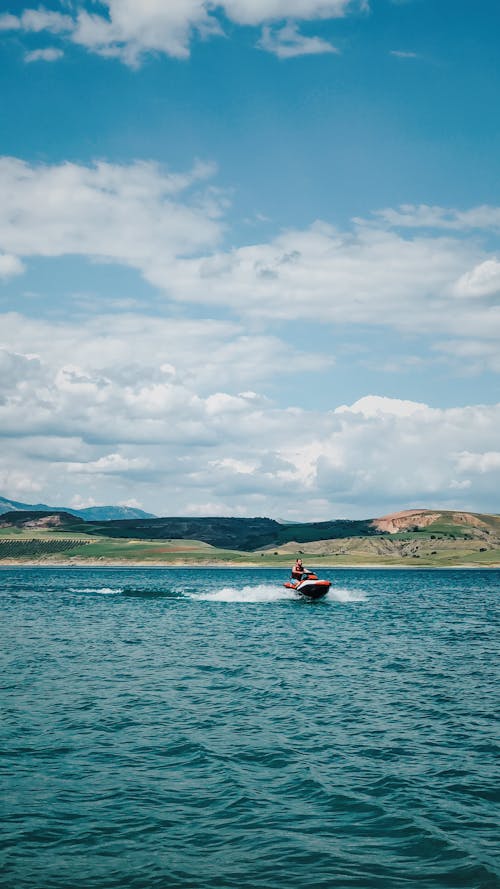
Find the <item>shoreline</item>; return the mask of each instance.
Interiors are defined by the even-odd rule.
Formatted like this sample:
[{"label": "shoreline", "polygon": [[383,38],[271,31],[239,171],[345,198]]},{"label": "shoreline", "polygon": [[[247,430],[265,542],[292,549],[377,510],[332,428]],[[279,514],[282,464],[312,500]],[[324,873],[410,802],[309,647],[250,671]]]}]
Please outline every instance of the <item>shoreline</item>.
[{"label": "shoreline", "polygon": [[[48,561],[33,561],[9,559],[0,561],[0,569],[5,568],[87,568],[92,569],[101,568],[106,569],[121,568],[138,569],[143,568],[168,569],[227,569],[234,570],[241,569],[287,571],[287,566],[275,565],[263,565],[258,563],[225,561],[220,563],[210,561],[195,564],[181,560],[169,563],[159,562],[131,562],[124,560],[116,560]],[[348,564],[322,563],[320,570],[407,570],[411,571],[420,570],[496,570],[500,569],[500,563],[486,564],[427,565],[401,564],[379,564],[375,563],[357,564]]]}]

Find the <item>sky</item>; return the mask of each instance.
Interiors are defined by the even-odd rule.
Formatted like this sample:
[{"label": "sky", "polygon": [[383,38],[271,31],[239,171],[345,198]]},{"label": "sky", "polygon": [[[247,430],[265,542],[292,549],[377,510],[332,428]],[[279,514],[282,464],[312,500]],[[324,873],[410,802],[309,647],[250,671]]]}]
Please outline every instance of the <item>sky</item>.
[{"label": "sky", "polygon": [[158,515],[263,515],[296,521],[375,516],[415,507],[498,512],[500,479],[500,246],[500,67],[498,63],[500,8],[496,0],[229,0],[50,0],[43,5],[2,0],[0,24],[0,494],[19,500],[77,507],[107,504],[135,505]]}]

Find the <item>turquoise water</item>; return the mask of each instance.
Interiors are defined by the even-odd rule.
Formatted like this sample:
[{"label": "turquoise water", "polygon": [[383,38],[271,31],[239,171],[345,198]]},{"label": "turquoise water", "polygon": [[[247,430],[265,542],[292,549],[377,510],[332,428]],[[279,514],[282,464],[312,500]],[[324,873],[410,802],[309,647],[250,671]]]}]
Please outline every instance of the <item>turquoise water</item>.
[{"label": "turquoise water", "polygon": [[499,887],[495,767],[496,734],[499,571],[335,571],[333,592],[320,603],[301,602],[279,585],[285,578],[279,570],[29,569],[0,570],[0,601],[3,619],[2,828],[2,885],[14,889],[155,889],[306,889],[338,887]]}]

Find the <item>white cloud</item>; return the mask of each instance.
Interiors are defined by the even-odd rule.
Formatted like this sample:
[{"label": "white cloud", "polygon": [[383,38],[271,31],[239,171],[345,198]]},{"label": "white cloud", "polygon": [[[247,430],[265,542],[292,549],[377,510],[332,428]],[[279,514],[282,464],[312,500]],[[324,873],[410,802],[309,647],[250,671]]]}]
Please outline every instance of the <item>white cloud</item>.
[{"label": "white cloud", "polygon": [[79,474],[96,474],[100,475],[115,474],[125,474],[129,476],[133,474],[149,468],[150,464],[148,460],[140,457],[132,458],[126,458],[117,453],[112,453],[101,457],[93,461],[69,463],[67,465],[67,471]]},{"label": "white cloud", "polygon": [[0,253],[0,279],[6,279],[23,273],[24,267],[19,258],[10,254],[4,254]]},{"label": "white cloud", "polygon": [[263,49],[274,54],[279,58],[283,59],[298,56],[312,54],[337,53],[338,51],[331,43],[317,36],[309,37],[300,33],[296,25],[292,23],[288,23],[281,28],[273,29],[269,26],[263,27],[262,36],[258,45]]},{"label": "white cloud", "polygon": [[[381,223],[397,228],[428,228],[445,229],[451,231],[464,231],[471,229],[494,230],[500,229],[500,208],[488,205],[483,205],[466,210],[460,210],[428,205],[409,205],[402,205],[398,208],[384,208],[373,213],[377,225]],[[358,220],[368,224],[367,220]]]},{"label": "white cloud", "polygon": [[2,470],[0,467],[0,491],[4,492],[8,491],[8,497],[15,499],[24,495],[33,494],[37,494],[43,487],[41,483],[31,476],[21,470],[11,469]]},{"label": "white cloud", "polygon": [[[123,165],[116,165],[100,162],[88,167],[69,163],[52,166],[33,166],[14,158],[0,158],[0,189],[2,193],[0,208],[0,249],[19,255],[57,256],[72,254],[117,261],[146,271],[151,263],[166,262],[174,255],[187,254],[216,243],[221,235],[220,215],[225,200],[213,191],[189,197],[184,193],[214,173],[211,165],[198,163],[187,173],[170,173],[151,162],[139,162]],[[3,262],[12,268],[12,258]]]},{"label": "white cloud", "polygon": [[21,19],[17,16],[8,13],[0,14],[0,32],[4,31],[19,30],[21,27]]},{"label": "white cloud", "polygon": [[168,4],[160,0],[151,0],[146,4],[138,3],[133,0],[109,0],[105,3],[108,13],[107,17],[80,10],[72,36],[74,42],[100,54],[120,57],[126,64],[136,66],[145,52],[161,52],[180,59],[189,57],[189,44],[194,31],[205,35],[222,33],[217,19],[209,11],[210,4],[201,0],[169,0]]},{"label": "white cloud", "polygon": [[482,297],[489,296],[500,293],[500,263],[496,258],[486,260],[461,276],[456,285],[456,291],[459,296],[466,297]]},{"label": "white cloud", "polygon": [[407,401],[401,411],[401,401],[391,405],[391,399],[378,399],[378,410],[360,413],[356,408],[336,414],[344,425],[321,443],[321,455],[314,458],[313,490],[331,500],[340,499],[367,505],[370,498],[380,504],[385,500],[386,504],[433,506],[462,504],[465,508],[480,504],[486,509],[495,510],[495,496],[488,493],[488,484],[495,486],[500,478],[499,467],[491,462],[488,466],[488,483],[462,477],[457,490],[457,473],[466,474],[467,467],[455,455],[465,440],[476,444],[483,439],[492,445],[498,432],[500,406],[481,406],[441,410],[421,404],[410,405]]},{"label": "white cloud", "polygon": [[[27,9],[18,16],[7,14],[0,16],[0,30],[47,31],[58,34],[67,34],[71,41],[101,55],[119,58],[127,64],[137,66],[144,54],[156,52],[183,59],[189,56],[190,42],[195,34],[205,37],[223,33],[219,12],[238,25],[256,26],[285,19],[310,21],[343,17],[352,10],[367,9],[367,0],[223,0],[216,2],[208,0],[148,0],[147,4],[129,0],[105,0],[100,4],[106,14],[98,13],[93,7],[81,2],[75,4],[75,17],[42,9]],[[289,55],[297,55],[300,43],[304,52],[333,51],[319,46],[325,42],[318,38],[300,38],[289,40]],[[271,44],[270,51],[277,51]],[[295,43],[295,52],[290,51]]]},{"label": "white cloud", "polygon": [[418,59],[421,57],[418,53],[411,51],[395,50],[391,50],[389,55],[402,59]]},{"label": "white cloud", "polygon": [[46,31],[56,34],[73,31],[74,25],[74,21],[71,16],[48,10],[42,8],[37,9],[26,9],[18,16],[7,14],[0,15],[0,31],[15,30],[22,30],[35,33]]},{"label": "white cloud", "polygon": [[25,385],[40,375],[40,361],[35,357],[4,348],[0,340],[0,404],[20,385]]},{"label": "white cloud", "polygon": [[416,414],[429,410],[426,404],[411,401],[378,396],[365,396],[350,406],[343,405],[336,409],[336,413],[348,413],[361,414],[364,418],[369,418],[385,416],[404,417],[411,417]]},{"label": "white cloud", "polygon": [[436,343],[433,348],[447,357],[448,361],[453,362],[465,373],[479,373],[489,370],[500,374],[500,351],[498,347],[498,339],[493,333],[493,338],[481,340],[469,339],[441,341]]},{"label": "white cloud", "polygon": [[306,20],[339,18],[345,16],[349,10],[366,6],[364,3],[356,3],[351,0],[223,0],[220,5],[230,19],[241,24],[250,25],[257,25],[267,21],[287,19],[297,19]]},{"label": "white cloud", "polygon": [[129,498],[128,500],[122,501],[118,504],[120,506],[139,509],[144,508],[141,502],[134,498]]},{"label": "white cloud", "polygon": [[78,510],[95,506],[99,505],[92,497],[88,497],[84,498],[80,494],[76,494],[71,500],[69,504],[72,509],[76,509]]},{"label": "white cloud", "polygon": [[229,457],[219,460],[211,461],[211,465],[217,469],[221,469],[229,471],[233,473],[249,475],[253,473],[256,468],[255,462],[239,460]]},{"label": "white cloud", "polygon": [[25,53],[24,59],[26,63],[31,63],[39,61],[53,62],[58,60],[63,57],[64,53],[61,49],[51,47],[53,48],[44,48]]},{"label": "white cloud", "polygon": [[500,451],[491,451],[484,453],[473,453],[465,451],[457,455],[457,466],[461,471],[469,473],[478,473],[482,474],[489,473],[498,473],[500,470]]}]

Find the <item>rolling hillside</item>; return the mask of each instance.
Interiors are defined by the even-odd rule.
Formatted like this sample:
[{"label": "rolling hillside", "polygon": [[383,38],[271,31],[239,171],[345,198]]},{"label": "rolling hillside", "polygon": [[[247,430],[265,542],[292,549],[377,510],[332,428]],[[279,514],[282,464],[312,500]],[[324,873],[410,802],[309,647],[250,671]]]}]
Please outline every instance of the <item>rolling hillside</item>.
[{"label": "rolling hillside", "polygon": [[287,565],[299,553],[312,565],[364,564],[430,566],[462,564],[500,565],[500,516],[453,511],[409,510],[374,519],[351,521],[344,520],[286,525],[267,518],[206,518],[172,517],[138,520],[123,520],[103,522],[85,521],[65,511],[16,511],[0,515],[0,560],[71,561],[117,561],[165,564],[182,561],[193,563],[221,562]]}]

